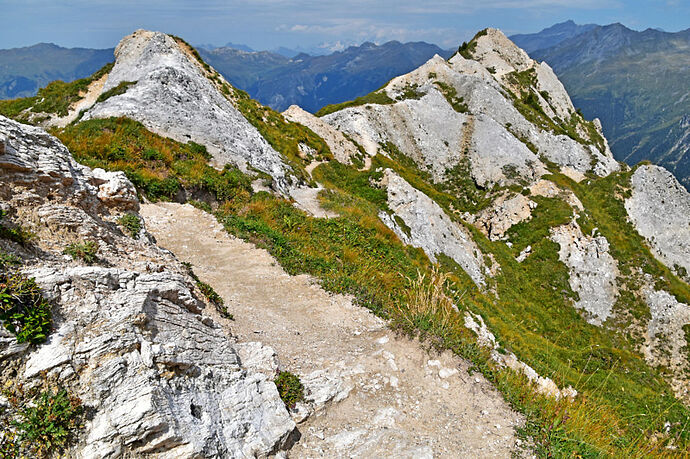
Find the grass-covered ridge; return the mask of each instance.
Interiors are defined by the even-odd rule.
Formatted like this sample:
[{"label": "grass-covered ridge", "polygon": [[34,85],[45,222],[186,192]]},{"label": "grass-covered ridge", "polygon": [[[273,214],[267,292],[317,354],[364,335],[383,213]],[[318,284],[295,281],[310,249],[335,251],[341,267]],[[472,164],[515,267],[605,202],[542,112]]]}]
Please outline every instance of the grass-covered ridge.
[{"label": "grass-covered ridge", "polygon": [[[336,104],[327,105],[318,110],[315,114],[318,117],[322,117],[349,107],[353,107],[368,104],[373,104],[386,105],[395,103],[395,100],[391,99],[382,88],[363,96],[355,98],[357,99]],[[389,83],[386,83],[385,87]]]},{"label": "grass-covered ridge", "polygon": [[325,141],[304,125],[287,120],[279,113],[268,107],[262,105],[249,97],[246,92],[233,88],[227,90],[228,94],[234,96],[234,103],[243,116],[252,124],[271,145],[275,150],[281,153],[296,174],[302,179],[308,181],[309,177],[304,167],[314,160],[320,161],[333,159],[333,155]]}]

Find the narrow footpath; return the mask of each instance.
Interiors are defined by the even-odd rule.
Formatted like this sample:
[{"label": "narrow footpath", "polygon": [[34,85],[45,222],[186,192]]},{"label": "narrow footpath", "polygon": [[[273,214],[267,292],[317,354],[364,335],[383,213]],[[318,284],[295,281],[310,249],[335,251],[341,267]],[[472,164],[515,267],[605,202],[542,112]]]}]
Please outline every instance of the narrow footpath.
[{"label": "narrow footpath", "polygon": [[430,354],[416,341],[396,336],[385,323],[365,309],[354,305],[349,297],[327,293],[308,275],[292,276],[286,274],[273,257],[265,251],[227,234],[213,217],[189,205],[161,203],[143,205],[141,211],[147,227],[161,246],[175,253],[178,258],[191,264],[199,278],[213,287],[224,299],[235,319],[229,327],[239,343],[260,342],[275,349],[281,367],[307,380],[327,381],[319,408],[297,426],[302,437],[287,455],[292,458],[341,457],[451,458],[511,457],[520,441],[516,438],[514,429],[524,422],[521,416],[510,409],[499,393],[479,374],[468,375],[468,363],[450,353]]}]

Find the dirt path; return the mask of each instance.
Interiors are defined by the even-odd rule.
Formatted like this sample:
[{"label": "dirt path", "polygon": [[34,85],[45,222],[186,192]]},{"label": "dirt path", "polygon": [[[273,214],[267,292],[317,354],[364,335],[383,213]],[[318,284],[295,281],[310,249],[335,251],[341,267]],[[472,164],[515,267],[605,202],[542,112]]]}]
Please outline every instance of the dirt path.
[{"label": "dirt path", "polygon": [[231,328],[240,342],[259,341],[275,349],[282,367],[298,374],[301,378],[327,380],[322,399],[332,399],[300,425],[301,439],[289,453],[289,457],[509,457],[516,444],[514,427],[523,422],[520,416],[511,410],[489,383],[479,376],[467,374],[468,363],[448,353],[430,356],[417,342],[395,336],[383,322],[361,307],[354,306],[347,296],[327,294],[307,276],[288,276],[266,251],[227,235],[213,217],[188,205],[165,203],[143,206],[142,211],[148,230],[155,235],[160,245],[174,252],[181,260],[191,262],[198,276],[213,287],[224,299],[235,320]]}]

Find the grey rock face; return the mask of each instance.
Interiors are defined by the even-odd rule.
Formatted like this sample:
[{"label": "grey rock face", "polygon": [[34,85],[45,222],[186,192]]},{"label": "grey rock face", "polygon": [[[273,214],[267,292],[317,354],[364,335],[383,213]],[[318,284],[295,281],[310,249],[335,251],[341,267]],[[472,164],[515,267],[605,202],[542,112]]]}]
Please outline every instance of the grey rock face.
[{"label": "grey rock face", "polygon": [[111,97],[93,106],[84,116],[84,120],[117,116],[125,116],[140,122],[153,132],[182,142],[193,141],[205,145],[218,165],[232,163],[242,167],[249,165],[273,176],[282,192],[287,189],[289,182],[287,175],[289,171],[282,158],[205,75],[201,65],[178,45],[173,38],[163,33],[140,30],[122,40],[115,51],[116,61],[102,91],[108,91],[124,81],[137,82],[123,94]]},{"label": "grey rock face", "polygon": [[[20,344],[2,328],[0,335],[0,382],[11,378],[29,388],[37,383],[42,372],[55,377],[95,412],[68,456],[94,458],[151,454],[155,457],[263,457],[284,447],[295,427],[270,377],[242,364],[236,353],[232,337],[201,299],[185,269],[172,254],[156,246],[144,228],[138,240],[123,234],[114,222],[121,213],[139,208],[132,184],[123,175],[91,170],[76,163],[62,144],[42,130],[0,118],[0,207],[11,210],[13,219],[37,234],[36,249],[26,256],[23,269],[28,276],[34,277],[53,306],[54,331],[45,344],[35,347]],[[100,266],[83,266],[62,254],[69,241],[96,241]],[[250,363],[259,359],[262,349],[250,349],[244,357]],[[3,250],[23,251],[2,239]],[[18,375],[9,374],[9,367],[16,367]]]},{"label": "grey rock face", "polygon": [[340,162],[346,164],[351,164],[350,158],[359,154],[357,147],[340,132],[319,118],[293,104],[282,114],[289,120],[306,126],[323,139],[328,145],[335,159]]},{"label": "grey rock face", "polygon": [[625,203],[626,210],[635,228],[648,242],[653,252],[658,259],[671,268],[679,266],[690,272],[690,194],[675,178],[672,174],[662,167],[650,165],[643,165],[636,170],[631,179],[632,195]]},{"label": "grey rock face", "polygon": [[616,280],[618,273],[617,261],[610,255],[608,241],[602,236],[583,235],[576,223],[572,222],[570,224],[557,227],[551,229],[551,239],[560,245],[559,258],[569,269],[570,273],[569,283],[574,292],[578,293],[579,299],[575,304],[576,308],[584,310],[588,322],[595,325],[600,325],[610,316],[617,297],[618,291]]},{"label": "grey rock face", "polygon": [[[442,253],[455,260],[478,286],[484,286],[484,266],[481,253],[467,230],[450,219],[439,205],[423,193],[412,186],[390,169],[385,169],[382,184],[387,187],[388,195],[388,205],[395,215],[392,217],[383,212],[379,216],[384,223],[395,232],[402,241],[413,246],[422,248],[432,261],[436,260],[436,255]],[[400,224],[395,217],[401,219],[404,225]]]}]

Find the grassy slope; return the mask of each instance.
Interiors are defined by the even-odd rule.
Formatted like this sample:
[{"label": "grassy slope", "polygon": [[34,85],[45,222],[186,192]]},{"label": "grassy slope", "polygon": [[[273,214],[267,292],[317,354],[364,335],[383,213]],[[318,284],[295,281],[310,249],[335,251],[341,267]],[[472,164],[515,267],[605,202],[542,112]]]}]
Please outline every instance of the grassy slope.
[{"label": "grassy slope", "polygon": [[59,80],[48,84],[46,87],[39,89],[38,94],[33,97],[0,101],[0,114],[24,122],[29,121],[29,112],[38,113],[56,114],[60,116],[67,116],[70,105],[77,101],[81,98],[80,93],[86,90],[93,81],[97,80],[110,71],[113,63],[106,65],[91,76],[68,83]]},{"label": "grassy slope", "polygon": [[[420,273],[427,279],[434,279],[431,263],[420,250],[405,246],[377,218],[378,211],[386,211],[385,194],[372,183],[377,174],[330,162],[318,167],[313,175],[329,189],[322,194],[323,205],[340,213],[341,217],[327,220],[311,218],[283,199],[264,193],[252,193],[248,178],[233,168],[220,173],[207,166],[205,149],[194,144],[183,144],[156,136],[129,119],[91,120],[55,132],[79,161],[91,166],[125,170],[144,194],[153,199],[175,199],[183,188],[212,204],[228,231],[267,248],[291,274],[305,272],[317,276],[327,290],[354,294],[358,302],[409,333],[418,334],[438,346],[451,349],[474,362],[476,368],[492,380],[514,406],[528,415],[527,433],[533,436],[540,455],[596,457],[607,454],[640,456],[671,441],[687,449],[690,435],[687,430],[688,410],[677,402],[657,371],[649,368],[633,349],[634,341],[586,323],[572,307],[573,294],[568,285],[566,268],[558,260],[558,245],[543,238],[549,227],[566,222],[571,213],[560,199],[541,199],[532,221],[515,226],[510,233],[515,247],[487,240],[480,232],[470,228],[483,253],[492,254],[501,265],[501,272],[491,283],[500,299],[476,289],[466,274],[450,260],[442,257],[440,269],[451,276],[445,290],[461,307],[482,315],[505,349],[509,349],[543,375],[551,377],[560,385],[573,385],[582,394],[575,402],[555,401],[534,395],[523,377],[494,367],[465,326],[462,315],[431,308],[424,311],[410,309],[413,281]],[[625,173],[580,186],[555,173],[551,179],[575,192],[590,211],[581,224],[596,225],[611,242],[612,252],[624,266],[648,266],[679,299],[688,298],[688,287],[652,258],[638,234],[621,223],[622,203],[612,197],[618,186],[625,186]],[[375,157],[373,170],[380,166],[391,167],[428,194],[452,215],[452,209],[477,202],[476,190],[462,186],[444,189],[427,184],[427,177],[404,158],[392,154],[393,158]],[[528,243],[534,248],[531,256],[521,265],[513,257]],[[271,134],[280,137],[283,126],[274,123]],[[667,435],[662,426],[667,420],[671,427]],[[635,304],[620,304],[620,308],[636,308]],[[456,171],[460,183],[464,172]]]}]

